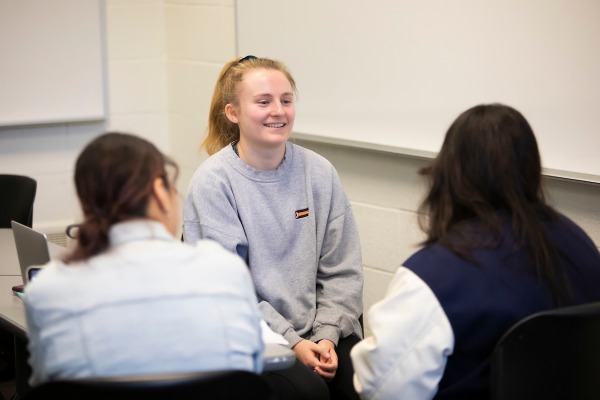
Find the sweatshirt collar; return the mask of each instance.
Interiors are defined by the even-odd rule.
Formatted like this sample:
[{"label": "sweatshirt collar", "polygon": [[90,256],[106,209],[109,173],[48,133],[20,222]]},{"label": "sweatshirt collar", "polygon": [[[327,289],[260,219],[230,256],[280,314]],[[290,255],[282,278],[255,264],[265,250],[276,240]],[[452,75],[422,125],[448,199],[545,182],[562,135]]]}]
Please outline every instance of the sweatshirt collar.
[{"label": "sweatshirt collar", "polygon": [[283,161],[281,163],[277,169],[272,171],[264,171],[256,169],[247,164],[239,158],[239,157],[235,152],[233,146],[227,146],[223,149],[221,151],[225,153],[225,157],[228,163],[237,171],[246,177],[255,181],[268,182],[274,182],[278,181],[284,177],[292,164],[294,153],[294,147],[292,143],[286,141],[286,149]]}]

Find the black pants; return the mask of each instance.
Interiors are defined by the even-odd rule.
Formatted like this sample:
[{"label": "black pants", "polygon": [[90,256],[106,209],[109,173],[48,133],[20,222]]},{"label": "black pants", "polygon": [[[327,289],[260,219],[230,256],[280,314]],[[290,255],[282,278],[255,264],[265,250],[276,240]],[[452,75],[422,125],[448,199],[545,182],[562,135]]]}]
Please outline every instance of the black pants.
[{"label": "black pants", "polygon": [[336,353],[338,357],[338,368],[335,376],[332,382],[327,383],[317,374],[298,360],[292,367],[284,370],[264,372],[263,376],[271,384],[277,394],[279,399],[286,400],[357,400],[359,398],[353,387],[353,374],[354,372],[349,353],[351,349],[360,339],[353,335],[340,340],[336,349]]}]

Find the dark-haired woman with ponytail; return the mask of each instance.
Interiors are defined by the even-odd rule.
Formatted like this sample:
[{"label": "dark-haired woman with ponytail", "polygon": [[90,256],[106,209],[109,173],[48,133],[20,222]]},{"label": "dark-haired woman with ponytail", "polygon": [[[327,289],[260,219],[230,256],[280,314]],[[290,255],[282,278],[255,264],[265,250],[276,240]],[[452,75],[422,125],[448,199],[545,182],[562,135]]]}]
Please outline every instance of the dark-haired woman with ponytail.
[{"label": "dark-haired woman with ponytail", "polygon": [[32,372],[31,384],[63,378],[234,369],[258,372],[262,370],[263,343],[261,338],[260,315],[250,275],[243,260],[212,241],[200,241],[194,246],[183,244],[175,237],[180,223],[179,200],[174,184],[178,167],[146,140],[129,134],[108,133],[100,136],[87,145],[78,158],[75,169],[75,184],[83,213],[83,221],[78,227],[76,248],[61,261],[51,261],[25,289],[25,301]]},{"label": "dark-haired woman with ponytail", "polygon": [[516,109],[500,104],[476,106],[462,113],[449,128],[440,152],[431,165],[421,171],[430,179],[430,187],[421,207],[421,225],[426,234],[424,245],[398,269],[383,300],[373,306],[367,314],[373,336],[355,345],[351,354],[355,370],[355,385],[363,399],[489,399],[489,360],[495,344],[510,327],[526,316],[552,308],[600,301],[600,254],[597,247],[581,228],[546,204],[543,191],[540,156],[534,134],[528,122]]}]

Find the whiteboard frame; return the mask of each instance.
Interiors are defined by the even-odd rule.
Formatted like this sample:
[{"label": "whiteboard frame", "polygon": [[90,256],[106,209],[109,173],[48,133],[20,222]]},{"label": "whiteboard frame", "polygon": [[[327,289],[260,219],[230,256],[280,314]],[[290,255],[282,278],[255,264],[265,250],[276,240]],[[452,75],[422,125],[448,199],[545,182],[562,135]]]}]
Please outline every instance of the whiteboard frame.
[{"label": "whiteboard frame", "polygon": [[9,127],[27,125],[52,124],[105,120],[107,115],[106,94],[106,53],[104,39],[105,29],[104,0],[0,0],[0,52],[3,60],[0,65],[0,127]]},{"label": "whiteboard frame", "polygon": [[[372,4],[357,0],[317,0],[290,3],[273,0],[236,0],[237,55],[244,56],[250,54],[280,59],[290,67],[298,83],[300,95],[295,126],[295,136],[310,140],[427,158],[434,157],[441,146],[446,129],[459,113],[476,104],[499,102],[513,106],[523,113],[536,132],[544,166],[544,175],[600,184],[600,158],[594,154],[600,146],[600,112],[600,52],[589,51],[590,40],[595,43],[600,31],[592,11],[600,9],[595,0],[578,0],[577,6],[567,0],[545,0],[482,2],[478,0],[459,0],[452,2],[429,0],[417,3],[406,0],[385,0]],[[456,90],[444,92],[446,99],[436,104],[432,94],[417,99],[416,85],[410,86],[413,91],[401,102],[394,103],[385,98],[383,111],[366,108],[371,120],[360,120],[361,105],[350,104],[346,109],[336,104],[352,101],[357,97],[351,88],[358,85],[359,102],[377,101],[382,85],[375,85],[376,93],[369,93],[361,83],[370,80],[378,82],[379,75],[390,76],[391,65],[402,66],[403,59],[381,65],[372,56],[384,53],[390,47],[378,48],[382,45],[371,38],[369,44],[379,51],[370,52],[353,33],[349,17],[359,26],[382,30],[379,26],[395,19],[382,15],[381,9],[398,7],[400,3],[411,10],[421,8],[419,17],[456,9],[458,14],[465,14],[475,6],[478,16],[487,15],[491,20],[477,20],[476,26],[491,35],[489,40],[510,55],[522,54],[522,61],[530,61],[529,52],[548,62],[529,67],[526,62],[509,72],[520,76],[505,75],[505,81],[494,82],[480,90],[482,75],[470,89],[479,89],[477,96],[455,96]],[[433,32],[426,19],[408,27],[425,42],[441,32]],[[523,19],[519,29],[498,32],[493,28],[513,14]],[[354,70],[354,80],[345,75],[343,82],[332,79],[332,70],[344,74],[344,69],[334,69],[340,65],[349,70],[359,65],[362,69]],[[474,38],[470,45],[477,50],[487,39]],[[420,49],[408,48],[415,58],[428,56]],[[406,107],[414,98],[421,108],[410,109]],[[493,41],[508,34],[510,40],[505,43]],[[405,125],[406,118],[411,113],[419,117]],[[459,44],[469,37],[467,32],[461,32]],[[429,67],[429,73],[436,74],[441,67]],[[397,112],[397,123],[386,117]],[[446,15],[438,16],[437,22],[443,21]],[[497,15],[485,9],[492,6]],[[411,19],[398,19],[410,25]],[[571,59],[578,60],[578,64],[569,64]],[[524,31],[529,37],[520,39]],[[489,59],[483,65],[490,68]],[[310,73],[301,69],[311,67]],[[375,16],[377,21],[368,21]],[[505,57],[517,61],[516,57]],[[329,54],[326,45],[332,50]]]}]

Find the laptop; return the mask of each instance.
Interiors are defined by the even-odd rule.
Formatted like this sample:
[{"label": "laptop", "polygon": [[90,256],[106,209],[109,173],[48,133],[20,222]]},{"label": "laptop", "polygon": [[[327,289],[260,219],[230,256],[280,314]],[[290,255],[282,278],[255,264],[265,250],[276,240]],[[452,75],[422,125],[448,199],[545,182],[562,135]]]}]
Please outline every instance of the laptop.
[{"label": "laptop", "polygon": [[24,286],[28,283],[39,268],[50,261],[50,254],[46,235],[15,221],[11,221],[11,224],[21,272]]}]

